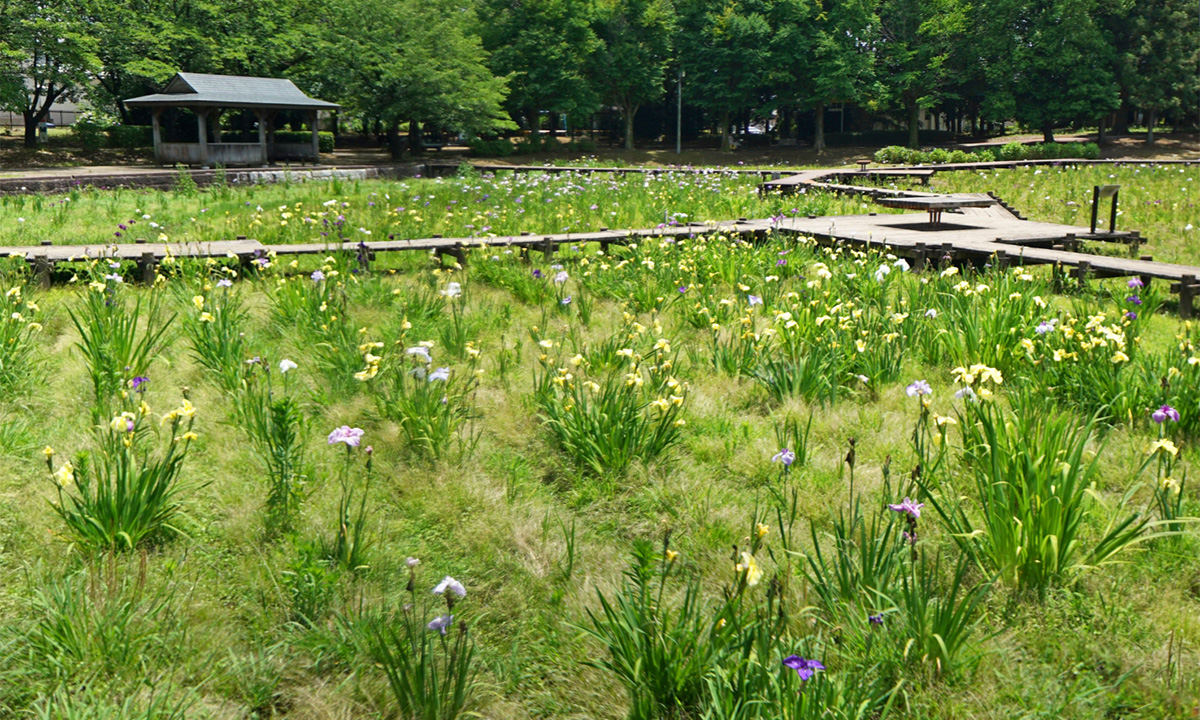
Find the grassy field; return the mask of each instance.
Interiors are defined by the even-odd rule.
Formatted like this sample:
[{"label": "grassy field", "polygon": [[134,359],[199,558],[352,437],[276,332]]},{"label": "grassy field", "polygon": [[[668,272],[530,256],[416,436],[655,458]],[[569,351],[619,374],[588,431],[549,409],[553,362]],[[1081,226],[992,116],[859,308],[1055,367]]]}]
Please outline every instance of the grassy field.
[{"label": "grassy field", "polygon": [[[1139,230],[1148,241],[1142,251],[1160,261],[1200,266],[1200,167],[1130,163],[1126,165],[1072,168],[1058,167],[1024,168],[986,172],[937,173],[932,183],[935,190],[946,192],[995,192],[1030,219],[1088,227],[1090,220],[1093,186],[1114,184],[1120,185],[1117,226],[1119,230]],[[1107,200],[1101,207],[1100,219],[1105,225],[1109,221]]]},{"label": "grassy field", "polygon": [[759,196],[756,189],[759,179],[715,171],[702,177],[672,173],[626,179],[601,175],[557,176],[503,173],[500,177],[466,177],[398,182],[345,182],[216,188],[210,191],[182,188],[172,192],[82,189],[61,195],[15,195],[0,197],[0,221],[4,245],[29,245],[51,238],[57,244],[102,243],[166,237],[175,242],[207,242],[245,235],[269,244],[297,242],[428,237],[435,233],[450,237],[481,237],[530,231],[558,233],[595,230],[602,227],[632,228],[743,217],[761,218],[783,214],[841,214],[858,212],[869,205],[860,199],[841,199],[822,193],[785,198]]},{"label": "grassy field", "polygon": [[[1054,288],[1047,273],[947,268],[914,275],[892,256],[830,249],[773,235],[760,244],[703,236],[622,247],[566,246],[553,259],[479,248],[457,269],[415,252],[382,256],[369,274],[359,272],[352,256],[261,263],[247,277],[221,263],[170,263],[156,288],[125,285],[132,268],[78,263],[76,283],[39,291],[15,264],[2,275],[6,317],[0,321],[0,718],[357,718],[361,717],[614,718],[1194,718],[1200,707],[1200,544],[1191,520],[1200,509],[1191,472],[1200,425],[1200,361],[1195,328],[1157,310],[1166,288],[1108,281]],[[507,177],[399,183],[321,184],[163,193],[81,191],[70,198],[3,198],[0,213],[7,243],[137,236],[152,222],[174,241],[250,235],[272,243],[335,237],[576,230],[798,212],[854,212],[859,201],[825,197],[757,198],[750,181],[719,176],[612,179]],[[1091,193],[1092,176],[1028,175],[1032,195]],[[1167,226],[1183,216],[1146,207],[1141,218]],[[1003,174],[992,187],[1029,213]]]}]

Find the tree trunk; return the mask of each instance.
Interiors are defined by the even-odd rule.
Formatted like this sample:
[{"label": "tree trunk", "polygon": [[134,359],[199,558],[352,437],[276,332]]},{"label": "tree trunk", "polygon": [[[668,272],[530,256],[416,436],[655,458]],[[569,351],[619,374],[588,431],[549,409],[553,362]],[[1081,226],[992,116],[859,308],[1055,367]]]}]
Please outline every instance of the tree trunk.
[{"label": "tree trunk", "polygon": [[625,107],[625,150],[634,150],[634,117],[637,111],[637,105]]},{"label": "tree trunk", "polygon": [[731,120],[729,110],[724,110],[720,115],[721,134],[720,151],[730,151],[730,128]]},{"label": "tree trunk", "polygon": [[548,116],[549,122],[549,136],[553,138],[557,137],[558,131],[559,113],[551,111]]},{"label": "tree trunk", "polygon": [[525,112],[526,121],[528,125],[531,141],[535,141],[540,132],[540,117],[535,108],[528,108]]},{"label": "tree trunk", "polygon": [[39,121],[34,113],[26,111],[23,113],[25,130],[24,137],[24,147],[30,149],[37,148],[37,126]]},{"label": "tree trunk", "polygon": [[386,136],[388,146],[392,160],[400,160],[404,157],[405,146],[400,137],[399,132],[399,123],[395,122],[388,128]]},{"label": "tree trunk", "polygon": [[1103,116],[1099,119],[1098,128],[1098,133],[1097,144],[1101,146],[1107,145],[1108,141],[1106,127],[1108,116]]},{"label": "tree trunk", "polygon": [[826,148],[824,121],[825,111],[825,105],[823,101],[818,101],[814,107],[815,125],[814,148],[818,154],[822,153]]},{"label": "tree trunk", "polygon": [[1129,118],[1130,112],[1126,102],[1123,98],[1121,107],[1117,110],[1116,117],[1113,129],[1113,134],[1127,134],[1129,130]]},{"label": "tree trunk", "polygon": [[1053,125],[1049,123],[1045,123],[1042,128],[1043,136],[1043,143],[1054,143]]},{"label": "tree trunk", "polygon": [[410,153],[414,155],[422,154],[423,150],[422,131],[420,123],[415,120],[409,120],[408,144]]},{"label": "tree trunk", "polygon": [[909,133],[908,146],[916,150],[920,147],[919,140],[919,132],[920,110],[915,100],[910,100],[908,107],[908,129]]},{"label": "tree trunk", "polygon": [[1146,144],[1152,144],[1155,142],[1154,131],[1158,118],[1158,114],[1156,109],[1151,109],[1148,113],[1146,122],[1147,124]]}]

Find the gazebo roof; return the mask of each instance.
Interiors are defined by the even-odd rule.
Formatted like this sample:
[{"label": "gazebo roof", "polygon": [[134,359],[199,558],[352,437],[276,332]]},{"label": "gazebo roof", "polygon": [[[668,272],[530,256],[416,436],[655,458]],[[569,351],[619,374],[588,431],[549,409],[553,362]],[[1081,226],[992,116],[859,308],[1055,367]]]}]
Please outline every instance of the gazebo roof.
[{"label": "gazebo roof", "polygon": [[177,73],[160,93],[128,99],[125,104],[132,107],[205,107],[328,110],[340,108],[337,104],[308,97],[292,81],[285,79],[218,75],[194,73]]}]

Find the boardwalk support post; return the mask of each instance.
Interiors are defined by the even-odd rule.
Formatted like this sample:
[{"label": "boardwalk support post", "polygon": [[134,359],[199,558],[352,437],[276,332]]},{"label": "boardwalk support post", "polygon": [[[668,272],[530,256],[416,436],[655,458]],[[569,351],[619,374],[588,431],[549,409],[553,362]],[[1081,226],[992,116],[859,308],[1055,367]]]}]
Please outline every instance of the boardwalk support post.
[{"label": "boardwalk support post", "polygon": [[45,255],[39,255],[34,258],[33,267],[34,274],[38,281],[41,289],[48,289],[51,285],[51,275],[54,266]]},{"label": "boardwalk support post", "polygon": [[[1152,277],[1148,275],[1140,275],[1139,277],[1144,287],[1148,287],[1151,283]],[[1138,258],[1142,261],[1151,262],[1153,261],[1153,255],[1143,255]]]},{"label": "boardwalk support post", "polygon": [[1194,306],[1194,300],[1200,288],[1195,275],[1185,275],[1181,277],[1180,282],[1172,285],[1170,289],[1178,293],[1179,297],[1179,310],[1180,318],[1186,320],[1192,319],[1195,311]]},{"label": "boardwalk support post", "polygon": [[921,272],[926,269],[927,261],[927,247],[925,243],[918,241],[915,245],[913,268],[914,272]]},{"label": "boardwalk support post", "polygon": [[542,243],[542,251],[544,260],[548,261],[552,259],[555,253],[555,245],[552,237],[546,235]]},{"label": "boardwalk support post", "polygon": [[143,284],[148,285],[153,285],[156,279],[157,273],[157,260],[152,252],[143,252],[137,262],[138,270]]}]

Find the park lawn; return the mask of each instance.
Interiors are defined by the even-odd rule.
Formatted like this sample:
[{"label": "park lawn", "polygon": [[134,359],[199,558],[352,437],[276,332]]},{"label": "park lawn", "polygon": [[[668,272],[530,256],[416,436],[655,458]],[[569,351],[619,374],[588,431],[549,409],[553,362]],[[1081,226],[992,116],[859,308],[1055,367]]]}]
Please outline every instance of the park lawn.
[{"label": "park lawn", "polygon": [[[486,717],[626,717],[632,696],[616,674],[595,666],[612,658],[606,644],[581,631],[623,585],[635,544],[699,590],[700,647],[728,652],[700,669],[701,697],[678,693],[686,716],[726,717],[707,697],[732,698],[730,638],[767,638],[761,652],[745,658],[756,698],[862,697],[875,712],[910,718],[1191,717],[1198,704],[1200,572],[1195,531],[1149,538],[1092,568],[1085,559],[1111,525],[1135,514],[1158,521],[1191,465],[1200,428],[1200,368],[1192,328],[1154,309],[1165,289],[1107,281],[1054,293],[1046,273],[945,271],[916,275],[880,254],[830,250],[776,236],[755,247],[729,238],[649,240],[602,255],[590,244],[526,262],[502,250],[472,250],[462,270],[439,266],[425,254],[393,254],[362,275],[345,254],[294,265],[282,259],[245,277],[220,263],[173,262],[156,290],[126,286],[127,267],[80,266],[77,285],[36,290],[16,265],[5,276],[8,342],[0,414],[0,711],[49,717],[386,717],[396,711],[372,639],[377,628],[415,615],[422,626],[440,612],[430,589],[447,575],[466,586],[452,612],[470,627],[479,682],[466,707]],[[964,433],[993,408],[1017,428],[1015,452],[1046,447],[1051,427],[1101,415],[1081,462],[1098,459],[1082,497],[1079,545],[1070,565],[1045,579],[1034,565],[999,568],[982,548],[997,526],[965,540],[934,507],[967,497],[966,517],[978,528],[980,449]],[[80,193],[87,202],[145,209],[173,238],[188,233],[191,215],[208,206],[230,210],[204,232],[257,226],[280,242],[304,240],[278,207],[300,204],[311,237],[336,210],[351,229],[453,232],[481,214],[454,209],[488,195],[477,178],[458,181],[255,188],[199,193]],[[130,551],[107,551],[55,513],[64,500],[52,475],[77,451],[126,434],[109,419],[128,407],[137,423],[136,449],[187,446],[170,524]],[[738,180],[720,193],[710,179],[637,182],[648,198],[604,182],[500,177],[505,228],[549,231],[573,207],[580,225],[603,222],[601,197],[632,227],[668,211],[712,219],[813,207],[846,213],[858,201],[755,197]],[[118,389],[98,394],[71,314],[130,313],[134,299],[160,298],[160,323],[173,316],[133,389],[133,367],[114,367]],[[828,603],[833,587],[810,563],[816,537],[830,563],[833,524],[854,509],[889,529],[896,577],[873,590],[851,582],[851,599]],[[260,393],[266,384],[297,407],[293,505],[272,502],[264,451],[244,412],[273,401]],[[346,488],[353,490],[349,528],[366,496],[364,554],[334,554]],[[627,418],[597,434],[576,423],[595,403],[594,381]],[[931,633],[945,604],[964,610],[959,643],[942,656]],[[390,190],[437,201],[437,220],[396,220]],[[898,533],[914,528],[895,510],[906,494],[923,502],[914,562]],[[803,693],[782,660],[793,653],[824,662]],[[974,609],[949,599],[964,548],[964,587],[979,589]],[[54,226],[29,206],[27,221],[58,232],[89,221],[82,211]],[[343,424],[364,430],[357,449],[328,439]],[[189,441],[177,410],[185,393],[196,409]],[[1155,424],[1149,412],[1166,403],[1180,409],[1180,420]],[[1196,515],[1195,488],[1185,480],[1178,514]],[[620,441],[636,428],[653,428],[668,442]],[[1057,458],[1034,469],[1052,481],[1071,473]],[[923,573],[929,585],[906,601],[904,578]],[[681,585],[675,580],[660,605],[678,608]],[[764,572],[752,584],[742,551]],[[798,457],[789,467],[774,459],[785,446]],[[530,226],[510,217],[528,202]],[[991,400],[955,398],[967,386]]]},{"label": "park lawn", "polygon": [[[1092,196],[1094,185],[1120,185],[1117,230],[1138,230],[1147,240],[1141,251],[1159,261],[1200,266],[1200,168],[1195,166],[1165,165],[1131,162],[1114,166],[1054,167],[1050,166],[991,171],[938,173],[931,182],[935,190],[945,192],[995,192],[1029,219],[1087,227],[1090,223]],[[1108,205],[1105,201],[1100,210],[1100,229],[1108,223]]]}]

